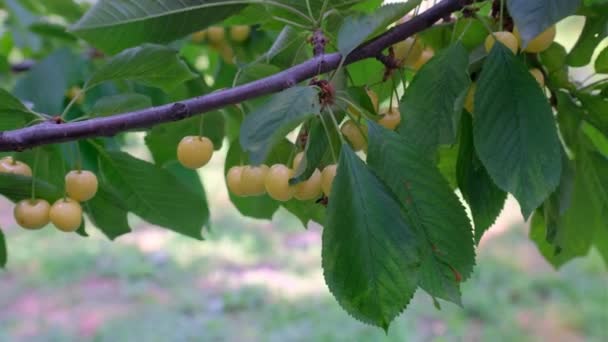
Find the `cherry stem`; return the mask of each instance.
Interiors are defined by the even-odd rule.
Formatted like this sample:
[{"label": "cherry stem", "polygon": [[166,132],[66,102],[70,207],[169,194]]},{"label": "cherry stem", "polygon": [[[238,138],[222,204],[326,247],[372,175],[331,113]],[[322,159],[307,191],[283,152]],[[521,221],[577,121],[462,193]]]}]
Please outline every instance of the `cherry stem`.
[{"label": "cherry stem", "polygon": [[319,115],[320,120],[323,127],[329,143],[331,154],[332,152],[332,157],[334,161],[334,163],[337,163],[338,161],[336,152],[332,143],[331,135],[328,128],[323,116],[324,115]]}]

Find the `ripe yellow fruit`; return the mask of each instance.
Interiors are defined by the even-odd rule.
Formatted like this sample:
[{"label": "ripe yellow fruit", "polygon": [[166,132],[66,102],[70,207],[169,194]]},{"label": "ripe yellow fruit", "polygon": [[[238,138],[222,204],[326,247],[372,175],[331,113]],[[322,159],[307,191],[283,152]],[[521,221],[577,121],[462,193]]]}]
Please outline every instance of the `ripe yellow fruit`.
[{"label": "ripe yellow fruit", "polygon": [[85,99],[85,95],[83,92],[82,88],[81,88],[77,86],[74,86],[67,90],[66,97],[67,95],[68,99],[72,100],[77,97],[79,98],[76,101],[77,104],[81,105],[84,103]]},{"label": "ripe yellow fruit", "polygon": [[[378,95],[374,91],[370,89],[366,89],[366,92],[372,104],[374,111],[377,112],[378,110],[379,104],[379,100]],[[357,118],[361,116],[361,112],[351,105],[349,105],[347,111],[352,115]]]},{"label": "ripe yellow fruit", "polygon": [[66,232],[72,232],[77,230],[80,226],[82,222],[82,209],[79,203],[69,198],[61,199],[55,202],[50,209],[50,220],[57,229]]},{"label": "ripe yellow fruit", "polygon": [[184,167],[192,169],[197,169],[206,165],[212,157],[214,148],[211,140],[205,137],[195,136],[185,136],[180,142],[177,149],[177,158]]},{"label": "ripe yellow fruit", "polygon": [[341,130],[342,134],[345,136],[350,143],[354,151],[360,151],[366,149],[367,145],[366,137],[364,135],[366,132],[367,126],[358,127],[356,123],[351,120],[348,120],[342,125]]},{"label": "ripe yellow fruit", "polygon": [[492,49],[495,43],[496,39],[508,48],[515,54],[517,54],[519,48],[519,44],[517,39],[513,33],[506,31],[502,31],[500,32],[495,32],[487,36],[485,42],[485,50],[489,53]]},{"label": "ripe yellow fruit", "polygon": [[403,41],[399,42],[393,46],[396,60],[399,60],[402,66],[407,66],[412,67],[420,58],[423,52],[423,48],[418,39],[411,37]]},{"label": "ripe yellow fruit", "polygon": [[235,41],[236,42],[241,43],[245,41],[249,38],[251,31],[251,27],[247,25],[238,25],[231,27],[230,34],[231,40]]},{"label": "ripe yellow fruit", "polygon": [[543,74],[542,71],[537,68],[533,68],[535,69],[531,69],[530,72],[532,75],[536,80],[542,89],[545,85],[545,79]]},{"label": "ripe yellow fruit", "polygon": [[23,228],[33,230],[40,229],[47,225],[50,221],[49,213],[50,211],[50,205],[47,201],[39,199],[31,200],[23,200],[16,204],[14,211],[14,217],[19,226]]},{"label": "ripe yellow fruit", "polygon": [[69,197],[77,201],[82,202],[87,201],[94,197],[98,189],[98,181],[97,177],[93,172],[85,170],[80,171],[74,170],[68,173],[65,177],[65,181],[66,191]]},{"label": "ripe yellow fruit", "polygon": [[331,192],[332,185],[336,175],[337,170],[337,166],[336,164],[332,164],[325,167],[322,172],[322,177],[321,182],[322,190],[325,195],[329,197]]},{"label": "ripe yellow fruit", "polygon": [[[525,52],[534,53],[538,53],[544,51],[549,48],[555,39],[556,35],[556,26],[551,26],[546,30],[530,41],[524,49]],[[521,37],[517,27],[514,27],[514,34],[518,40],[521,46]]]},{"label": "ripe yellow fruit", "polygon": [[202,30],[192,34],[191,38],[192,42],[197,43],[202,43],[205,39],[207,35],[207,31],[206,30]]},{"label": "ripe yellow fruit", "polygon": [[227,43],[223,43],[217,46],[217,50],[221,57],[223,61],[227,64],[234,64],[234,51],[232,47],[228,44]]},{"label": "ripe yellow fruit", "polygon": [[269,170],[268,166],[264,165],[256,166],[248,166],[243,167],[241,174],[241,187],[242,193],[246,196],[257,196],[265,194],[265,181]]},{"label": "ripe yellow fruit", "polygon": [[309,179],[305,181],[299,183],[295,186],[295,190],[294,197],[299,200],[304,201],[310,200],[317,199],[321,196],[322,190],[321,186],[322,180],[322,176],[321,172],[317,169],[315,170]]},{"label": "ripe yellow fruit", "polygon": [[465,99],[464,108],[471,114],[473,114],[474,110],[474,101],[476,89],[476,83],[472,83],[468,91]]},{"label": "ripe yellow fruit", "polygon": [[12,174],[30,177],[32,176],[32,171],[30,167],[26,164],[22,162],[14,160],[11,156],[0,159],[0,173]]},{"label": "ripe yellow fruit", "polygon": [[245,191],[244,193],[241,179],[242,173],[244,167],[240,166],[237,166],[230,168],[226,176],[226,183],[228,188],[230,192],[237,196],[245,196]]},{"label": "ripe yellow fruit", "polygon": [[378,122],[380,125],[390,130],[395,130],[401,121],[401,115],[399,109],[399,108],[394,107],[384,112],[382,117]]},{"label": "ripe yellow fruit", "polygon": [[275,164],[270,169],[267,174],[265,181],[265,187],[269,196],[275,200],[284,202],[290,200],[293,196],[295,191],[295,187],[289,185],[289,180],[293,175],[293,170],[289,169],[286,165],[280,164]]},{"label": "ripe yellow fruit", "polygon": [[225,31],[223,27],[219,26],[211,26],[207,28],[207,37],[210,43],[213,44],[218,45],[224,42],[225,40]]},{"label": "ripe yellow fruit", "polygon": [[431,48],[428,48],[424,49],[419,59],[412,65],[412,69],[413,69],[417,71],[422,68],[422,66],[426,64],[433,56],[434,58],[434,52]]}]

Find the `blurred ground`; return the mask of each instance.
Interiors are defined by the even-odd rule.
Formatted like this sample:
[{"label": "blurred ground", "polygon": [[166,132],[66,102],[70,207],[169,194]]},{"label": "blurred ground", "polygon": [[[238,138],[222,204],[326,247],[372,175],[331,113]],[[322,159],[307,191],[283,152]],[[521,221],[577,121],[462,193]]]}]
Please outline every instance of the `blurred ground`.
[{"label": "blurred ground", "polygon": [[381,330],[359,323],[347,315],[332,298],[324,283],[320,266],[320,228],[304,229],[284,212],[279,213],[272,223],[241,218],[228,201],[221,174],[221,155],[202,173],[212,205],[213,230],[206,242],[199,242],[148,226],[136,218],[132,220],[135,232],[112,243],[91,228],[92,237],[87,239],[61,233],[51,228],[36,232],[26,232],[16,228],[11,215],[12,206],[4,200],[0,201],[0,223],[7,233],[10,257],[7,270],[0,272],[0,341],[7,341],[334,341],[608,341],[608,274],[599,256],[594,252],[587,258],[574,261],[558,272],[553,271],[526,238],[526,229],[514,204],[510,203],[497,224],[482,242],[475,274],[463,287],[464,309],[443,302],[441,311],[436,310],[428,296],[419,291],[407,310],[392,326],[387,337]]}]

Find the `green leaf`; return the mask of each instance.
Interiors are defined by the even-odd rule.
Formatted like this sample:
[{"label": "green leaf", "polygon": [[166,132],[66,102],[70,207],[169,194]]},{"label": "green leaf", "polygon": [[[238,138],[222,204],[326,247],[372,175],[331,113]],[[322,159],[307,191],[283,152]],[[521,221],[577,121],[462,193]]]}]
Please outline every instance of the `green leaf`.
[{"label": "green leaf", "polygon": [[7,246],[5,236],[2,230],[0,228],[0,267],[3,268],[6,266],[7,260]]},{"label": "green leaf", "polygon": [[148,96],[136,93],[125,93],[123,94],[108,96],[102,98],[96,101],[91,111],[95,116],[109,116],[121,113],[133,111],[151,107],[153,106],[151,100]]},{"label": "green leaf", "polygon": [[[222,111],[215,111],[191,118],[175,122],[158,125],[151,129],[147,134],[145,138],[146,144],[151,152],[155,162],[158,165],[163,165],[169,161],[173,161],[177,159],[176,151],[179,143],[183,137],[191,135],[197,136],[200,134],[210,139],[213,143],[215,150],[221,149],[225,133],[225,120]],[[201,133],[201,119],[203,124]]]},{"label": "green leaf", "polygon": [[330,290],[344,309],[356,318],[364,322],[375,325],[387,330],[390,323],[407,305],[415,292],[418,282],[418,271],[420,263],[416,236],[408,224],[397,200],[387,187],[377,178],[357,156],[348,145],[343,145],[340,160],[327,213],[327,223],[323,231],[322,242],[322,261],[325,279]]},{"label": "green leaf", "polygon": [[257,165],[264,161],[274,145],[284,137],[285,135],[307,119],[316,115],[320,114],[320,105],[316,88],[305,86],[297,86],[273,95],[267,103],[261,106],[246,117],[241,127],[240,140],[240,144],[245,150],[249,152],[251,163]]},{"label": "green leaf", "polygon": [[298,218],[305,228],[308,228],[308,225],[312,222],[323,225],[326,219],[326,208],[322,204],[314,202],[316,200],[306,201],[301,201],[296,199],[292,199],[292,200],[282,203],[281,206]]},{"label": "green leaf", "polygon": [[608,47],[605,47],[600,53],[597,58],[595,62],[595,69],[596,73],[604,74],[608,74]]},{"label": "green leaf", "polygon": [[100,167],[103,179],[111,188],[116,195],[127,203],[128,209],[149,223],[158,225],[196,239],[202,239],[201,230],[208,221],[208,210],[205,204],[190,187],[184,185],[168,170],[142,160],[135,158],[124,152],[112,151],[106,151],[100,158]]},{"label": "green leaf", "polygon": [[5,131],[24,127],[29,120],[33,119],[34,115],[21,101],[5,90],[0,88],[0,131]]},{"label": "green leaf", "polygon": [[146,43],[167,43],[219,22],[245,7],[241,4],[226,4],[221,0],[193,0],[185,1],[163,0],[104,0],[96,3],[70,30],[95,46],[109,53],[115,53],[124,49]]},{"label": "green leaf", "polygon": [[337,39],[338,43],[338,50],[344,58],[358,46],[372,36],[379,30],[385,28],[392,23],[396,21],[412,10],[420,4],[422,0],[411,0],[404,3],[386,5],[381,7],[374,12],[369,14],[364,14],[352,15],[345,18],[339,31]]},{"label": "green leaf", "polygon": [[398,198],[407,215],[409,221],[421,239],[422,265],[420,272],[420,286],[433,297],[440,298],[461,304],[459,285],[460,282],[470,277],[475,261],[475,257],[472,228],[464,208],[462,204],[434,164],[420,152],[408,145],[406,140],[397,134],[370,122],[369,127],[369,139],[368,164],[372,169],[393,192]]},{"label": "green leaf", "polygon": [[22,100],[32,102],[36,111],[54,115],[60,114],[63,109],[65,94],[69,87],[81,82],[83,78],[85,65],[82,57],[77,55],[66,49],[61,49],[51,54],[43,60],[36,63],[32,69],[22,78],[17,83],[13,93]]},{"label": "green leaf", "polygon": [[436,149],[439,144],[451,144],[455,142],[457,136],[458,124],[462,110],[465,96],[470,84],[470,79],[467,73],[467,69],[469,61],[467,50],[460,43],[456,43],[447,49],[440,52],[426,64],[422,68],[416,75],[407,90],[400,105],[401,115],[404,121],[399,128],[399,133],[425,153],[429,153]]},{"label": "green leaf", "polygon": [[94,198],[83,204],[83,208],[94,225],[100,229],[108,238],[112,240],[131,231],[128,221],[128,205],[118,196],[114,193],[112,189],[102,182]]},{"label": "green leaf", "polygon": [[37,22],[30,25],[29,28],[30,31],[39,35],[46,39],[51,38],[55,38],[63,40],[67,42],[73,42],[78,41],[76,37],[66,31],[66,27],[60,24],[42,21],[41,22]]},{"label": "green leaf", "polygon": [[582,104],[587,114],[584,118],[604,134],[608,136],[608,116],[605,114],[608,113],[608,100],[603,98],[599,95],[594,95],[586,93],[577,93],[576,95]]},{"label": "green leaf", "polygon": [[475,240],[478,244],[483,235],[494,223],[496,219],[502,210],[507,197],[507,193],[499,189],[493,182],[476,154],[474,147],[472,127],[472,121],[470,115],[464,115],[462,119],[460,149],[458,160],[457,169],[458,186],[464,198],[470,207],[475,227]]},{"label": "green leaf", "polygon": [[608,36],[608,14],[604,9],[604,13],[598,12],[586,17],[585,24],[582,32],[578,40],[568,55],[567,61],[570,66],[579,67],[585,66],[590,63],[595,50],[603,39]]},{"label": "green leaf", "polygon": [[485,64],[477,85],[475,98],[474,137],[475,146],[479,157],[494,182],[500,189],[512,193],[520,203],[523,216],[527,218],[549,195],[558,186],[561,170],[560,144],[552,111],[545,95],[524,64],[519,60],[502,44],[495,44]]},{"label": "green leaf", "polygon": [[[32,178],[17,175],[5,174],[0,174],[0,193],[15,203],[25,199],[29,199],[31,195]],[[56,200],[62,197],[64,193],[63,189],[40,179],[36,179],[36,197],[47,201],[52,204]]]},{"label": "green leaf", "polygon": [[[229,196],[231,201],[240,213],[244,216],[261,219],[266,219],[270,221],[279,207],[279,203],[273,200],[267,195],[252,197],[239,197],[229,192]],[[248,161],[248,156],[242,149],[237,139],[230,143],[230,147],[227,154],[225,163],[224,176],[227,174],[229,169],[235,166],[247,165]],[[268,160],[270,165],[274,163],[274,160]],[[285,163],[285,160],[276,162]]]},{"label": "green leaf", "polygon": [[197,77],[178,56],[176,51],[168,47],[157,45],[146,44],[141,46],[126,50],[110,59],[93,74],[86,84],[87,88],[89,88],[107,81],[128,80],[139,82],[145,85],[156,87],[169,91],[185,81]]},{"label": "green leaf", "polygon": [[581,4],[581,0],[507,0],[507,7],[509,12],[513,18],[522,38],[522,45],[525,47],[533,39],[548,28],[567,16],[574,14]]}]

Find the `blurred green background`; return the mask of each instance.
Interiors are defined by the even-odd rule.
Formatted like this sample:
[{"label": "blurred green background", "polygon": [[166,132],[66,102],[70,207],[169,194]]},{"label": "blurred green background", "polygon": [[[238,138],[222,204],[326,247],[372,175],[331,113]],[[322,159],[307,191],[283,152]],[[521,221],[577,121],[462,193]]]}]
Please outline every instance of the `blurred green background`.
[{"label": "blurred green background", "polygon": [[[359,341],[608,341],[608,271],[595,250],[586,258],[575,260],[556,272],[544,261],[527,237],[528,228],[513,201],[509,202],[501,217],[483,240],[478,251],[478,264],[473,277],[463,285],[463,308],[444,302],[438,311],[428,296],[419,291],[404,314],[395,321],[388,333],[357,322],[341,309],[324,284],[320,258],[320,227],[305,229],[285,212],[280,212],[271,223],[242,218],[228,200],[222,175],[225,150],[221,151],[201,173],[211,203],[212,229],[202,243],[148,225],[135,217],[131,218],[135,232],[110,243],[94,229],[88,230],[92,237],[84,239],[74,234],[67,235],[50,228],[37,232],[25,232],[16,227],[12,215],[12,204],[0,198],[0,223],[9,241],[9,263],[6,270],[0,271],[0,341]],[[558,40],[569,48],[580,30],[581,22],[574,18],[560,24]],[[145,158],[140,136],[132,135],[134,141],[132,153]],[[581,81],[589,75],[589,69],[572,70]]]}]

